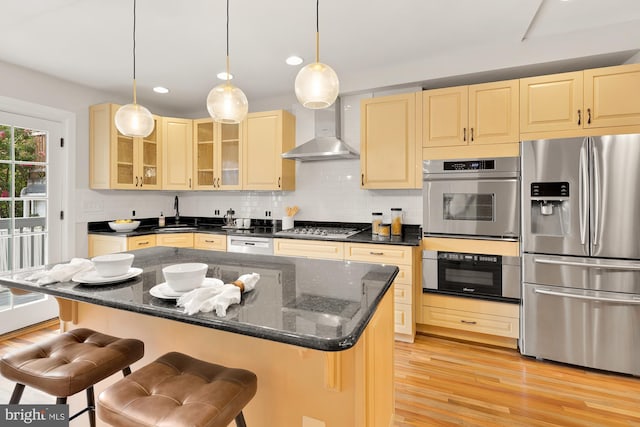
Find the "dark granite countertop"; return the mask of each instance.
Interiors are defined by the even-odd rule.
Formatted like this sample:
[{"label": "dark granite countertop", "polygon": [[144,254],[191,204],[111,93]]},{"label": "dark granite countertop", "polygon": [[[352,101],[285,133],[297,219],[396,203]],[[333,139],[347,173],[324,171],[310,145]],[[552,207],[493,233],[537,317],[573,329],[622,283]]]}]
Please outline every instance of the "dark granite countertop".
[{"label": "dark granite countertop", "polygon": [[[39,292],[65,298],[144,314],[323,351],[342,351],[355,345],[398,272],[398,268],[394,266],[362,263],[242,254],[167,247],[153,247],[129,252],[135,254],[133,266],[144,269],[142,274],[125,282],[108,285],[88,285],[72,282],[66,282],[40,286],[23,280],[25,272],[0,277],[0,285]],[[172,301],[154,297],[149,292],[152,287],[163,282],[162,267],[183,262],[202,262],[210,265],[206,276],[218,278],[228,283],[247,273],[259,273],[261,277],[254,290],[243,294],[241,303],[229,306],[226,317],[217,317],[215,312],[188,315]]]},{"label": "dark granite countertop", "polygon": [[[320,239],[327,241],[335,241],[412,246],[421,246],[422,232],[420,225],[404,224],[402,236],[379,237],[372,234],[370,224],[366,223],[355,223],[308,221],[296,221],[296,225],[352,227],[362,229],[360,233],[346,238],[328,239]],[[223,227],[222,218],[186,217],[181,217],[181,224],[188,227],[182,232],[192,232],[218,234],[249,235],[260,237],[268,237],[300,239],[289,235],[277,235],[276,233],[281,230],[281,222],[276,220],[275,225],[270,221],[264,220],[254,220],[251,228],[247,230]],[[149,234],[166,233],[168,229],[172,229],[175,225],[172,217],[167,217],[164,229],[157,226],[157,218],[141,219],[141,225],[135,230],[131,232],[115,232],[110,229],[107,221],[88,223],[88,233],[129,237]],[[181,231],[179,229],[171,232],[177,233]],[[313,235],[306,238],[313,239]]]}]

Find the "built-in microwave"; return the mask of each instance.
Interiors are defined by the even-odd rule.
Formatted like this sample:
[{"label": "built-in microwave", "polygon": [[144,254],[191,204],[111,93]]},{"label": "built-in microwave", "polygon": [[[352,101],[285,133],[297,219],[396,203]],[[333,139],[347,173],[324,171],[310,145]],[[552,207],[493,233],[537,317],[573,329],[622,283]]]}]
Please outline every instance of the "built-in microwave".
[{"label": "built-in microwave", "polygon": [[512,240],[518,240],[520,231],[519,174],[519,158],[515,157],[504,158],[469,160],[427,160],[423,162],[423,227],[425,236],[449,236]]},{"label": "built-in microwave", "polygon": [[453,295],[475,297],[492,300],[512,302],[519,302],[521,295],[520,272],[520,257],[485,254],[435,251],[424,250],[423,255],[423,291]]}]

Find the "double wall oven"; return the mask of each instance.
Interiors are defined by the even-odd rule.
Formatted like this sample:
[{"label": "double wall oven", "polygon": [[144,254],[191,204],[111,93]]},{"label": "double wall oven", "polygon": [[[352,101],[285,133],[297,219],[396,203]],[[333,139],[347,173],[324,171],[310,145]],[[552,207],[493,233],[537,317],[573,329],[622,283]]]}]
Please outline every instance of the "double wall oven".
[{"label": "double wall oven", "polygon": [[[520,159],[515,157],[469,160],[428,160],[423,162],[423,227],[425,237],[446,237],[506,241],[518,241],[520,230]],[[429,251],[423,251],[423,292],[433,292],[512,302],[520,302],[520,258],[488,254]]]}]

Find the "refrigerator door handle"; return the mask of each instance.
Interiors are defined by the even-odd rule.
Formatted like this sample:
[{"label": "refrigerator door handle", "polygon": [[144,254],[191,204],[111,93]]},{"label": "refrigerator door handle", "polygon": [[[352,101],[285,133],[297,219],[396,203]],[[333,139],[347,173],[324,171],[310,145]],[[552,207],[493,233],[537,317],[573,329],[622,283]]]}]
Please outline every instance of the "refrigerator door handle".
[{"label": "refrigerator door handle", "polygon": [[594,264],[594,263],[574,261],[566,261],[553,259],[539,258],[534,258],[534,263],[543,264],[572,266],[593,268],[602,269],[627,270],[632,271],[640,271],[640,265],[609,264],[609,263]]},{"label": "refrigerator door handle", "polygon": [[594,193],[594,224],[593,239],[592,241],[594,246],[598,245],[599,226],[600,218],[600,212],[601,208],[600,203],[600,192],[601,180],[599,162],[599,155],[595,145],[595,143],[592,148],[593,158],[594,184],[593,183]]},{"label": "refrigerator door handle", "polygon": [[640,304],[640,299],[634,300],[627,299],[609,298],[593,297],[595,296],[572,294],[542,289],[534,289],[534,293],[546,295],[557,296],[578,299],[601,302],[610,303],[619,303],[631,305],[636,305]]},{"label": "refrigerator door handle", "polygon": [[580,150],[579,191],[579,219],[581,244],[584,246],[586,242],[587,221],[588,205],[588,168],[587,149],[588,139],[585,138]]}]

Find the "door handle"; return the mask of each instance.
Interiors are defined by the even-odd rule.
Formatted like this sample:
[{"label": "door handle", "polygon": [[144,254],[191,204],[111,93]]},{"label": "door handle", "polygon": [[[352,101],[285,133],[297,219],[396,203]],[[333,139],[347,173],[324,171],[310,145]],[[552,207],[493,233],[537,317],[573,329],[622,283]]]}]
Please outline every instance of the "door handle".
[{"label": "door handle", "polygon": [[579,195],[579,220],[581,244],[585,246],[586,240],[588,195],[588,174],[587,149],[588,139],[585,139],[580,150],[580,164]]},{"label": "door handle", "polygon": [[466,137],[467,139],[466,132],[466,128],[467,127],[463,128],[463,141],[466,142]]},{"label": "door handle", "polygon": [[561,265],[593,268],[602,269],[623,270],[636,271],[640,271],[640,265],[609,264],[595,264],[586,262],[572,261],[567,261],[551,259],[538,258],[534,258],[534,262],[540,264]]},{"label": "door handle", "polygon": [[281,188],[281,177],[279,177],[278,180],[278,188]]},{"label": "door handle", "polygon": [[640,299],[636,300],[623,299],[617,298],[604,298],[586,295],[579,295],[547,290],[541,289],[534,289],[534,293],[545,295],[565,297],[570,298],[577,299],[600,302],[616,303],[620,303],[632,305],[636,305],[640,304]]},{"label": "door handle", "polygon": [[474,128],[470,128],[470,138],[471,142],[474,142]]},{"label": "door handle", "polygon": [[143,186],[143,178],[141,175],[140,180],[140,188],[144,187]]},{"label": "door handle", "polygon": [[598,245],[599,226],[600,218],[600,186],[601,180],[600,176],[599,159],[599,154],[594,144],[592,149],[593,155],[594,184],[594,203],[595,211],[594,220],[593,243],[594,247]]},{"label": "door handle", "polygon": [[189,178],[189,188],[192,188],[192,178]]},{"label": "door handle", "polygon": [[364,174],[361,174],[361,186],[364,186]]},{"label": "door handle", "polygon": [[589,107],[587,110],[588,116],[587,120],[587,124],[591,124],[591,110]]},{"label": "door handle", "polygon": [[138,187],[138,181],[139,179],[137,175],[135,178],[135,187]]},{"label": "door handle", "polygon": [[578,115],[578,119],[577,123],[580,127],[581,123],[581,111],[579,108],[577,111]]}]

